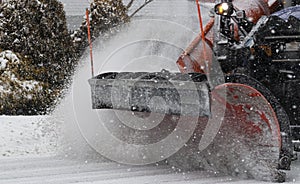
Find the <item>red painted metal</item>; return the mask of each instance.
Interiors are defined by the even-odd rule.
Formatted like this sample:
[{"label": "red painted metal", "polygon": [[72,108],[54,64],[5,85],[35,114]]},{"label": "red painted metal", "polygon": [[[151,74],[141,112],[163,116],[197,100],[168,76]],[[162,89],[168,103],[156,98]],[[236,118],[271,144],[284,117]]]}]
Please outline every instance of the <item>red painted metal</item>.
[{"label": "red painted metal", "polygon": [[[205,68],[200,66],[205,66],[205,61],[211,61],[213,43],[212,45],[211,33],[210,31],[214,24],[214,19],[210,19],[210,20],[206,25],[203,30],[191,43],[185,50],[176,62],[179,69],[182,73],[191,73],[189,72],[205,73],[204,69]],[[205,42],[201,41],[203,40],[202,36],[202,32],[204,33],[204,37],[206,35]],[[204,51],[205,55],[201,53],[203,53]],[[203,43],[205,43],[205,47],[204,45]]]},{"label": "red painted metal", "polygon": [[[177,65],[180,71],[183,73],[196,72],[205,73],[208,72],[203,69],[206,68],[206,62],[211,63],[212,55],[213,51],[212,53],[213,34],[211,30],[214,24],[214,19],[211,19],[206,25],[203,30],[191,43],[182,54],[177,61]],[[255,23],[257,22],[259,18],[263,15],[268,15],[274,11],[279,5],[278,1],[258,0],[233,0],[234,7],[238,10],[245,10],[247,16]],[[238,39],[237,30],[235,27],[236,40]],[[203,35],[206,36],[205,41],[205,45],[203,41]],[[202,16],[199,16],[200,21]],[[199,7],[197,7],[198,11],[199,13]],[[198,54],[202,52],[204,54]],[[197,0],[197,5],[198,3],[199,1]],[[200,25],[201,27],[201,22]]]},{"label": "red painted metal", "polygon": [[247,85],[235,83],[227,83],[217,86],[212,92],[212,114],[219,111],[222,111],[222,107],[225,108],[225,113],[222,126],[224,126],[232,131],[236,131],[236,135],[242,136],[249,136],[255,142],[256,139],[269,139],[265,141],[267,141],[269,146],[278,148],[279,151],[281,147],[281,139],[279,123],[276,115],[273,109],[269,103],[262,94],[255,89]]},{"label": "red painted metal", "polygon": [[[276,162],[279,157],[279,153],[281,148],[281,139],[279,123],[275,113],[271,106],[262,94],[255,89],[247,85],[232,83],[227,83],[215,87],[211,94],[211,107],[212,115],[210,119],[200,118],[199,119],[197,131],[199,134],[203,133],[207,123],[219,123],[221,119],[217,117],[222,117],[222,124],[217,135],[214,140],[219,145],[215,145],[216,147],[220,146],[220,149],[224,148],[228,149],[229,148],[223,145],[230,144],[236,140],[238,145],[240,141],[244,144],[249,145],[249,155],[252,150],[263,153],[269,152],[270,154],[268,159]],[[212,49],[213,37],[213,31],[211,31],[214,24],[214,19],[211,19],[202,30],[199,34],[182,54],[177,61],[177,65],[182,73],[192,73],[190,72],[207,73],[204,68],[205,68],[205,61],[212,62],[212,57],[213,53]],[[277,1],[270,2],[267,0],[253,0],[249,1],[241,0],[233,0],[233,4],[237,10],[245,10],[247,15],[255,24],[262,15],[269,15],[278,4]],[[225,110],[225,114],[219,113]],[[203,35],[205,35],[206,39],[203,39]],[[258,160],[261,158],[253,158]]]},{"label": "red painted metal", "polygon": [[93,78],[94,76],[94,71],[93,60],[92,45],[91,37],[90,24],[89,15],[89,11],[90,10],[86,9],[86,17],[87,25],[88,39],[90,52],[91,66],[91,72]]},{"label": "red painted metal", "polygon": [[203,42],[205,39],[205,35],[203,26],[203,22],[201,12],[200,4],[199,0],[196,0],[197,8],[198,12],[198,16],[200,25],[201,35]]}]

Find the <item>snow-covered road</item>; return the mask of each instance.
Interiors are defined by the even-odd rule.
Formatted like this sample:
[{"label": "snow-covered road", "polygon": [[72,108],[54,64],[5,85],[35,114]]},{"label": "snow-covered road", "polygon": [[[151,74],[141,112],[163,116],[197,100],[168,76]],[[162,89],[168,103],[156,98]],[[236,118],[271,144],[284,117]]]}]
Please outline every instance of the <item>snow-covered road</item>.
[{"label": "snow-covered road", "polygon": [[[261,183],[254,180],[242,180],[228,176],[221,176],[207,171],[179,172],[174,171],[170,166],[166,165],[131,166],[123,165],[112,162],[105,161],[96,154],[92,157],[87,158],[81,155],[75,157],[70,154],[60,150],[58,138],[54,132],[56,128],[49,117],[41,116],[26,117],[26,116],[13,117],[7,116],[0,116],[0,184],[20,184],[24,183],[33,184],[48,183],[55,184],[59,183],[63,184],[72,183],[123,184],[153,184],[159,183],[182,184],[186,183],[193,184],[214,184],[218,183],[231,184],[243,183],[250,184]],[[300,183],[300,160],[293,163],[291,171],[287,172],[287,183]],[[80,149],[84,149],[81,144]]]},{"label": "snow-covered road", "polygon": [[[167,166],[142,166],[136,167],[121,165],[109,162],[104,163],[92,161],[75,160],[57,157],[25,157],[21,158],[12,158],[0,159],[0,184],[17,184],[28,183],[32,184],[49,183],[53,184],[82,183],[113,184],[149,184],[160,183],[181,184],[185,183],[194,184],[205,184],[215,183],[231,184],[233,183],[254,184],[260,183],[258,181],[250,180],[240,180],[225,176],[215,176],[212,174],[204,171],[200,171],[187,173],[177,173]],[[285,183],[300,183],[299,169],[300,163],[299,161],[294,163],[292,171],[288,173],[288,181]]]}]

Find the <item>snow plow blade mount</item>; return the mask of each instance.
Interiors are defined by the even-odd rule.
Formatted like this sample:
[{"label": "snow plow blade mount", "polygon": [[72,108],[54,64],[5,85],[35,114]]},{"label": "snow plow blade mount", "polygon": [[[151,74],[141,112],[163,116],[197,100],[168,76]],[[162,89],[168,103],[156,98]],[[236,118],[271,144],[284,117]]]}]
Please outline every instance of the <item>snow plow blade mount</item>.
[{"label": "snow plow blade mount", "polygon": [[112,109],[139,112],[151,112],[172,115],[204,116],[210,116],[210,102],[209,89],[205,75],[197,73],[186,74],[178,73],[171,73],[167,71],[160,72],[153,73],[139,72],[123,72],[119,73],[115,72],[105,73],[99,75],[89,80],[89,83],[91,87],[92,99],[92,105],[93,109]]}]

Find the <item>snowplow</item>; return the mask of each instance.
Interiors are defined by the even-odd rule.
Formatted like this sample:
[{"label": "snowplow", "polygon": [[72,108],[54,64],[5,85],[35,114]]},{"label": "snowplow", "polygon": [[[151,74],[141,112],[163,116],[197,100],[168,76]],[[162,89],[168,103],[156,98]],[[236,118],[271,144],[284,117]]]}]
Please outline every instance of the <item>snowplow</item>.
[{"label": "snowplow", "polygon": [[[201,32],[184,51],[176,62],[180,73],[169,72],[167,68],[158,72],[112,72],[102,73],[89,80],[91,88],[93,109],[111,109],[123,111],[130,111],[139,117],[148,117],[150,113],[163,114],[161,129],[173,129],[180,119],[189,127],[190,119],[196,118],[197,122],[193,135],[188,141],[185,147],[189,150],[189,154],[182,152],[182,157],[204,158],[206,165],[214,166],[229,174],[269,181],[283,182],[286,174],[281,170],[289,170],[293,160],[297,159],[296,151],[300,151],[300,75],[300,6],[298,1],[289,1],[290,7],[284,7],[284,3],[280,1],[254,0],[246,3],[242,0],[217,0],[211,12],[211,19],[205,26],[201,28]],[[141,133],[152,128],[140,128]],[[134,144],[145,144],[138,140],[134,140]],[[159,132],[155,134],[149,134],[158,136]],[[161,134],[167,134],[164,130]]]}]

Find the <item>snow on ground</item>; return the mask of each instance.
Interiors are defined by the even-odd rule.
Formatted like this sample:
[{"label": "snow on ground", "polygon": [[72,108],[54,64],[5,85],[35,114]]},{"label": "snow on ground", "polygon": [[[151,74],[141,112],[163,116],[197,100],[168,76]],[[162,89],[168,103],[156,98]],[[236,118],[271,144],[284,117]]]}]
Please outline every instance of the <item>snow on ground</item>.
[{"label": "snow on ground", "polygon": [[50,122],[48,116],[0,116],[0,157],[22,156],[25,155],[34,155],[47,154],[45,155],[53,154],[56,150],[58,142],[57,127],[58,125]]},{"label": "snow on ground", "polygon": [[[29,184],[50,183],[64,184],[67,183],[80,183],[85,184],[89,183],[106,184],[127,184],[131,183],[138,184],[166,183],[175,184],[209,184],[207,183],[215,184],[219,183],[226,184],[264,184],[269,182],[260,182],[253,180],[242,180],[228,176],[220,175],[205,171],[183,172],[176,172],[166,165],[130,166],[123,165],[111,162],[105,162],[93,159],[71,158],[66,158],[66,155],[58,154],[57,150],[60,142],[58,132],[59,122],[48,116],[0,116],[0,183],[10,184],[31,183]],[[293,162],[291,171],[287,172],[287,180],[286,184],[293,184],[300,183],[300,160]]]}]

